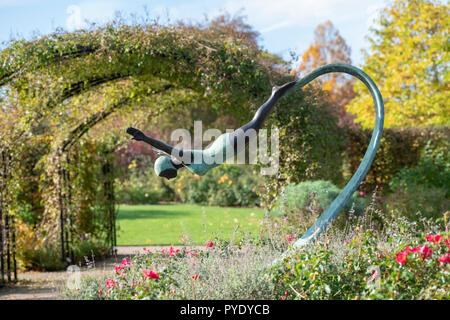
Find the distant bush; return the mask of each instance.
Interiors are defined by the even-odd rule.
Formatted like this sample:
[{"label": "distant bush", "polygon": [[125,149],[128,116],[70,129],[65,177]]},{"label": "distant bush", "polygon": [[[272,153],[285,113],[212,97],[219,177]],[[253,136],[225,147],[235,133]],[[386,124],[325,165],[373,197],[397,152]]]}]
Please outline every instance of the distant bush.
[{"label": "distant bush", "polygon": [[[291,222],[296,224],[299,228],[304,229],[308,228],[317,218],[332,202],[342,190],[329,181],[318,180],[316,181],[307,181],[296,184],[290,184],[286,186],[276,201],[276,207],[271,211],[275,214],[282,215],[289,217]],[[347,212],[352,211],[355,215],[363,213],[365,203],[364,199],[356,196],[356,191],[343,209]]]},{"label": "distant bush", "polygon": [[226,165],[226,164],[209,171],[206,175],[201,177],[187,172],[182,175],[179,179],[173,182],[174,189],[183,202],[188,203],[203,204],[221,206],[254,206],[259,204],[258,190],[261,186],[263,182],[261,176],[250,166]]},{"label": "distant bush", "polygon": [[386,206],[388,210],[392,210],[401,214],[413,221],[419,221],[422,217],[433,218],[437,218],[442,217],[443,214],[450,209],[450,200],[446,196],[447,191],[442,188],[428,188],[418,185],[410,185],[407,191],[399,190],[387,197]]},{"label": "distant bush", "polygon": [[210,171],[206,175],[201,177],[193,174],[187,170],[180,171],[176,179],[168,181],[157,176],[154,172],[152,163],[148,162],[144,170],[137,168],[135,162],[131,162],[128,169],[129,173],[122,178],[116,180],[117,184],[116,190],[118,202],[128,204],[154,204],[163,201],[178,201],[186,203],[211,205],[218,206],[254,206],[259,204],[258,188],[262,185],[262,179],[253,167],[247,166],[227,165],[225,164]]},{"label": "distant bush", "polygon": [[446,198],[450,196],[450,142],[447,141],[445,146],[433,146],[429,140],[426,145],[416,167],[408,168],[403,168],[394,176],[389,185],[392,191],[402,190],[407,192],[417,188],[419,186],[429,189],[434,189],[438,188],[444,190]]},{"label": "distant bush", "polygon": [[[419,165],[425,148],[436,150],[447,154],[447,159],[449,150],[448,143],[450,139],[450,129],[446,127],[439,128],[433,127],[425,128],[388,128],[383,130],[383,136],[380,145],[373,163],[365,178],[363,187],[365,192],[371,192],[377,187],[384,187],[385,191],[388,190],[390,181],[394,179],[400,170],[408,170],[406,168],[413,168]],[[354,129],[347,129],[346,137],[347,143],[347,148],[345,153],[346,171],[346,176],[351,176],[360,164],[362,158],[371,138],[372,130]],[[422,167],[422,169],[414,171],[418,174],[416,177],[420,176],[419,170],[426,173],[426,179],[431,179],[436,172]],[[438,161],[438,154],[433,157]],[[436,177],[443,177],[439,173]],[[449,164],[447,160],[447,173]],[[445,183],[449,184],[449,178]]]},{"label": "distant bush", "polygon": [[[17,238],[16,243],[17,249],[16,251],[19,268],[23,270],[31,270],[54,271],[66,269],[68,261],[61,261],[61,251],[60,242],[45,238],[42,234],[33,229],[26,223],[18,218],[16,225]],[[73,255],[69,254],[68,257],[73,257],[73,261],[70,261],[71,264],[85,263],[85,257],[88,257],[90,261],[94,255],[95,259],[107,257],[108,249],[103,240],[95,239],[89,234],[85,234],[78,238],[74,238],[71,247],[73,251]]]},{"label": "distant bush", "polygon": [[145,170],[136,168],[136,162],[132,161],[128,168],[128,174],[123,174],[121,178],[116,179],[116,197],[118,203],[127,204],[155,204],[161,201],[172,201],[176,198],[173,189],[169,187],[163,179],[156,176],[153,170],[153,166],[151,162],[147,161]]},{"label": "distant bush", "polygon": [[[68,261],[61,261],[61,249],[60,244],[52,243],[51,244],[39,245],[30,245],[26,247],[21,247],[17,254],[18,261],[21,269],[28,270],[55,271],[66,269]],[[105,258],[108,254],[108,248],[104,245],[102,241],[98,241],[93,239],[85,239],[87,240],[79,241],[72,246],[74,261],[70,261],[70,264],[77,264],[84,263],[86,257],[90,260],[94,257],[97,259]]]},{"label": "distant bush", "polygon": [[433,146],[430,141],[426,145],[419,160],[417,166],[410,168],[402,168],[398,172],[392,179],[389,184],[390,188],[393,193],[387,196],[386,205],[388,209],[393,210],[402,214],[411,220],[419,220],[422,216],[430,218],[439,218],[444,213],[450,209],[450,151],[448,140],[439,146]]}]

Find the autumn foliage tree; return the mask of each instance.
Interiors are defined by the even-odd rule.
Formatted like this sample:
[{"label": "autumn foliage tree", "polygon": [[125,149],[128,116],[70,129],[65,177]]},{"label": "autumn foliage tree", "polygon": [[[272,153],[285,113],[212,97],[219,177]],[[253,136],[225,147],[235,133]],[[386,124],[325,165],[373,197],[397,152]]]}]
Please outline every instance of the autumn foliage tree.
[{"label": "autumn foliage tree", "polygon": [[[292,71],[297,74],[303,76],[321,66],[332,63],[342,63],[351,64],[351,49],[330,20],[318,25],[314,32],[315,37],[313,42],[303,54],[300,59],[299,67]],[[353,116],[346,112],[345,107],[352,99],[354,96],[353,86],[355,79],[343,73],[332,73],[321,77],[322,89],[328,93],[327,97],[337,118],[339,119],[339,125],[344,126],[353,125]]]},{"label": "autumn foliage tree", "polygon": [[[385,127],[410,127],[436,125],[448,125],[450,121],[450,112],[449,67],[449,5],[437,0],[396,0],[389,6],[382,10],[376,22],[375,27],[371,28],[370,49],[364,52],[365,56],[364,70],[372,77],[379,87],[385,102]],[[363,127],[371,127],[374,122],[374,114],[370,95],[360,83],[356,83],[355,88],[357,96],[348,106],[348,111],[358,116],[356,122],[361,122]]]}]

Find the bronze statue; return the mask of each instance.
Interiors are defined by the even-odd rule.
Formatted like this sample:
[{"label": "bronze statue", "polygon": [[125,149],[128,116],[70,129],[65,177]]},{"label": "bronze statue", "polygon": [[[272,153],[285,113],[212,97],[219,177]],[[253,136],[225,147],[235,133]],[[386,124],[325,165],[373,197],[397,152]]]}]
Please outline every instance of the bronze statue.
[{"label": "bronze statue", "polygon": [[384,106],[381,94],[372,79],[360,69],[350,65],[342,64],[329,64],[316,69],[298,81],[290,82],[278,87],[273,88],[271,97],[259,108],[251,121],[233,132],[223,134],[217,138],[211,146],[204,150],[177,150],[162,142],[147,136],[135,128],[128,128],[127,133],[131,134],[135,140],[143,141],[168,154],[172,157],[163,156],[158,158],[155,163],[155,171],[157,175],[169,179],[176,177],[178,169],[185,167],[194,173],[201,175],[220,164],[216,163],[207,163],[202,159],[199,164],[193,161],[196,155],[202,156],[200,159],[211,158],[218,154],[223,154],[227,148],[232,148],[236,152],[237,142],[250,129],[258,131],[277,101],[291,89],[297,86],[302,87],[321,75],[333,72],[343,72],[356,77],[364,83],[369,90],[375,103],[375,125],[369,145],[359,167],[342,191],[317,220],[294,245],[294,247],[303,246],[318,237],[325,229],[329,222],[336,218],[339,213],[361,183],[368,171],[378,149],[382,134],[384,119]]},{"label": "bronze statue", "polygon": [[[296,84],[296,80],[280,86],[273,87],[271,96],[264,104],[259,107],[252,120],[238,129],[230,133],[226,133],[217,138],[213,144],[208,148],[204,150],[180,150],[173,147],[153,138],[147,136],[139,130],[131,127],[127,128],[127,133],[133,136],[132,139],[145,142],[170,156],[162,156],[158,158],[154,165],[157,175],[169,179],[176,177],[178,169],[185,167],[195,174],[202,175],[226,160],[226,151],[227,147],[233,149],[235,154],[238,150],[238,142],[240,138],[248,144],[248,140],[246,134],[249,130],[254,130],[257,132],[262,126],[265,120],[279,99],[291,89]],[[219,154],[223,155],[222,161],[210,163],[206,163],[205,159],[217,158]],[[195,159],[195,153],[202,153],[199,155],[200,163],[196,163]]]}]

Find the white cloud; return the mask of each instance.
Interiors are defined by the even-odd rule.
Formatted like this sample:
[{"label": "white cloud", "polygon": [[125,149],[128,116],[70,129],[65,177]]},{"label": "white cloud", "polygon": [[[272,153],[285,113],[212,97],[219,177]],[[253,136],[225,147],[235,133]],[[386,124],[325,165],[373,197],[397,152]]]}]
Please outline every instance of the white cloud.
[{"label": "white cloud", "polygon": [[68,5],[66,12],[69,16],[66,20],[66,25],[69,30],[72,31],[86,26],[87,22],[103,23],[107,22],[113,18],[116,11],[120,9],[120,0],[112,0],[108,1],[104,0],[98,0],[94,1],[86,1],[81,3],[77,5]]},{"label": "white cloud", "polygon": [[228,0],[223,7],[230,12],[235,12],[243,8],[245,13],[248,17],[250,23],[254,25],[264,33],[289,26],[309,26],[319,21],[323,21],[332,17],[334,22],[342,18],[344,15],[343,9],[347,9],[352,6],[360,5],[364,1],[356,0],[280,0],[275,1],[267,0],[251,0],[243,2],[239,0]]},{"label": "white cloud", "polygon": [[114,17],[115,12],[120,9],[121,5],[120,6],[120,1],[116,0],[98,0],[94,1],[85,1],[80,4],[81,9],[83,14],[83,19],[92,22],[102,23],[106,22]]},{"label": "white cloud", "polygon": [[82,20],[81,9],[79,6],[75,5],[72,5],[68,6],[66,11],[69,16],[66,20],[66,24],[67,28],[71,31],[82,28],[83,24]]}]

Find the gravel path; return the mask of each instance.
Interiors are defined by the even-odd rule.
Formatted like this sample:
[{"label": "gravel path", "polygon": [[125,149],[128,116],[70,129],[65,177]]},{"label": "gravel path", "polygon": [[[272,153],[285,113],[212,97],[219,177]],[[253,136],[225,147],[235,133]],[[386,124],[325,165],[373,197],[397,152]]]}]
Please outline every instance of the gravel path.
[{"label": "gravel path", "polygon": [[[56,272],[26,272],[18,274],[18,283],[0,288],[0,300],[48,300],[61,299],[61,289],[68,279],[73,273],[65,271],[60,271]],[[117,251],[117,255],[113,257],[100,261],[95,261],[95,266],[83,266],[80,268],[81,276],[90,275],[96,275],[100,276],[111,273],[115,266],[125,258],[129,258],[135,255],[135,253],[143,250],[144,246],[119,246]],[[146,246],[153,251],[159,251],[164,248],[168,249],[170,247],[156,247]],[[183,248],[175,246],[178,249]]]}]

